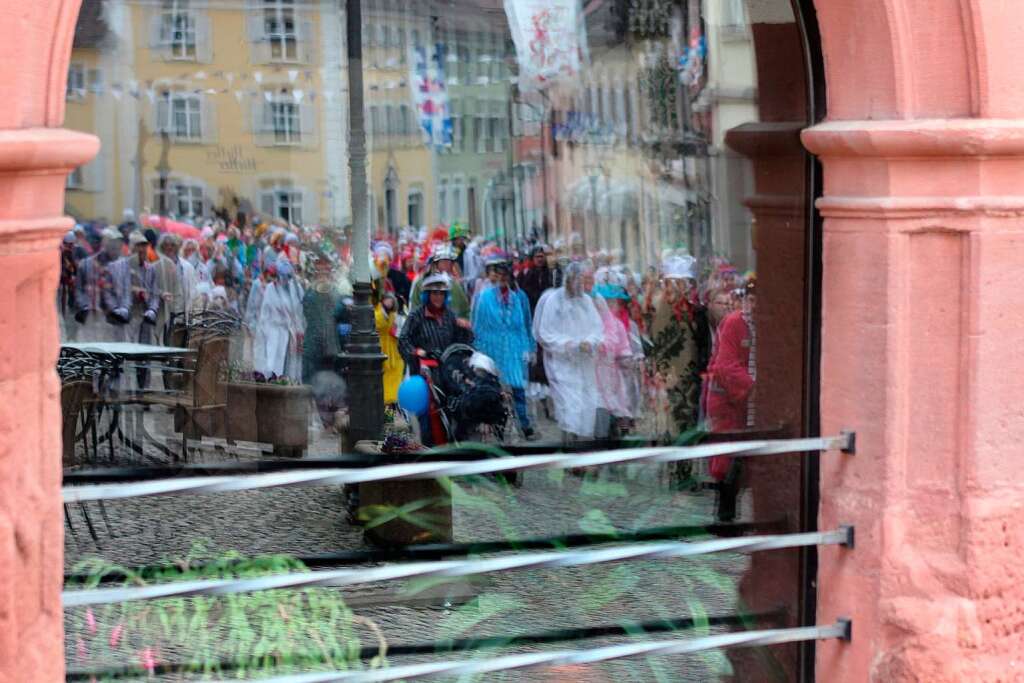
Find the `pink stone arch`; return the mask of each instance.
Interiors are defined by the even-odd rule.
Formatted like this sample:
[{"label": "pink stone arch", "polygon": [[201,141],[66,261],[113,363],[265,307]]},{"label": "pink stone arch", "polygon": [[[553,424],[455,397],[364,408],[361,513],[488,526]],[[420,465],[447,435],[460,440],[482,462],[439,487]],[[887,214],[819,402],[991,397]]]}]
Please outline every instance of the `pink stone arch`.
[{"label": "pink stone arch", "polygon": [[822,459],[820,526],[855,523],[858,547],[852,552],[823,548],[819,570],[818,622],[825,623],[843,613],[855,619],[852,644],[822,643],[817,649],[817,677],[829,681],[1017,681],[1024,644],[1024,576],[1019,559],[1024,543],[1021,481],[1008,465],[1024,435],[1024,350],[1024,320],[1014,280],[1024,261],[1024,124],[1024,85],[1016,54],[1024,34],[1024,4],[983,0],[815,0],[826,73],[827,121],[803,133],[803,142],[824,163],[825,191],[817,206],[824,217],[822,431],[851,427],[858,431],[858,454],[852,459]]},{"label": "pink stone arch", "polygon": [[[1008,120],[1024,115],[1024,84],[1015,52],[1024,41],[1024,5],[1006,0],[816,0],[828,90],[828,121],[802,137],[825,165],[825,290],[822,412],[824,432],[852,425],[860,435],[860,452],[855,459],[823,461],[821,525],[856,522],[859,542],[853,554],[832,549],[821,552],[819,622],[843,613],[855,616],[854,643],[819,647],[818,678],[829,681],[900,680],[958,681],[1011,679],[1010,658],[1024,650],[1020,554],[1024,547],[1019,501],[1024,488],[1000,468],[1013,444],[1024,442],[1024,419],[1018,406],[1024,381],[1024,308],[1005,294],[1019,278],[1024,242],[1016,227],[1024,217],[1022,127]],[[61,215],[65,174],[97,153],[95,137],[62,131],[66,71],[80,0],[0,2],[0,260],[0,297],[37,296],[40,317],[18,326],[24,340],[0,333],[0,397],[18,396],[18,405],[0,404],[0,682],[59,681],[64,676],[60,599],[61,577],[60,448],[40,425],[56,423],[60,403],[52,367],[58,348],[51,308],[57,280],[56,238],[71,223]],[[943,415],[934,387],[956,405],[953,429],[936,432],[913,415],[922,409]],[[918,477],[915,457],[939,466],[933,476]],[[930,323],[935,311],[945,311],[958,323],[945,328]],[[17,312],[26,304],[2,300],[0,311]],[[24,342],[40,350],[18,365]],[[936,348],[913,354],[915,340]],[[939,263],[939,278],[926,264]]]},{"label": "pink stone arch", "polygon": [[1016,118],[1024,108],[1024,81],[1019,77],[1014,54],[1024,34],[1017,3],[980,0],[815,0],[825,63],[829,120],[898,120],[936,118]]},{"label": "pink stone arch", "polygon": [[66,74],[80,0],[34,0],[0,3],[0,193],[0,429],[0,683],[62,680],[64,671],[60,595],[63,573],[60,442],[53,427],[60,421],[59,385],[53,369],[59,347],[54,303],[59,267],[56,251],[58,236],[72,226],[63,213],[66,173],[95,156],[100,143],[92,136],[62,130]]}]

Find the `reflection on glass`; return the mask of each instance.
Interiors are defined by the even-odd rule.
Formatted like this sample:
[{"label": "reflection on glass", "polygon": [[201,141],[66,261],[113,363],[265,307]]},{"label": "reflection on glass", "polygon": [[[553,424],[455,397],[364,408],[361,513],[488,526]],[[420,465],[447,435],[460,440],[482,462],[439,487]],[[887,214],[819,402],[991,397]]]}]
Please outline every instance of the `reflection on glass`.
[{"label": "reflection on glass", "polygon": [[[356,260],[373,263],[375,328],[381,339],[386,426],[379,441],[360,448],[401,458],[419,446],[481,440],[499,446],[612,447],[627,439],[658,445],[804,432],[805,178],[797,132],[806,122],[802,44],[788,0],[501,0],[363,1],[361,30],[368,225],[353,226],[348,167],[350,125],[345,2],[330,0],[84,0],[67,77],[67,126],[98,135],[102,153],[68,176],[66,210],[77,222],[62,244],[60,306],[66,464],[174,462],[207,458],[336,455],[349,424],[345,356],[355,321],[349,269]],[[548,498],[657,491],[658,519],[670,524],[771,522],[800,517],[799,461],[746,463],[723,457],[666,470],[670,488],[657,476],[619,481],[621,472],[567,485],[530,472],[522,491],[539,486]],[[757,559],[727,566],[722,610],[790,606],[786,619],[793,623],[798,590],[793,552],[778,579],[762,580]],[[491,496],[516,508],[519,494],[473,482],[462,495],[467,507]],[[688,667],[687,678],[725,674],[731,665],[721,658]],[[434,537],[435,523],[412,514],[407,541]],[[781,648],[771,654],[783,676],[795,672],[794,651]],[[370,232],[372,253],[353,253],[349,241],[356,230]],[[651,521],[642,510],[615,523],[642,528]],[[586,524],[607,524],[596,495]],[[744,571],[756,595],[739,594]]]}]

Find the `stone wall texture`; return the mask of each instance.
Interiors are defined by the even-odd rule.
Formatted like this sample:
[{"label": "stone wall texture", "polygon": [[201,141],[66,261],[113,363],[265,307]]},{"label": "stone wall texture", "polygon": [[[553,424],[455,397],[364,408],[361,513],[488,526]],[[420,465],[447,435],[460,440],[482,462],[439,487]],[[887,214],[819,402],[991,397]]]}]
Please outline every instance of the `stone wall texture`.
[{"label": "stone wall texture", "polygon": [[1015,467],[1024,426],[1024,317],[1016,284],[1024,259],[1024,122],[1015,119],[1024,116],[1024,80],[1012,66],[1024,29],[1024,4],[981,0],[817,0],[828,91],[828,120],[802,134],[805,145],[823,160],[826,192],[817,204],[825,219],[822,390],[823,433],[850,426],[859,433],[856,457],[822,459],[820,526],[851,523],[857,526],[856,550],[822,549],[819,579],[819,624],[845,614],[854,618],[853,643],[822,643],[817,649],[817,676],[822,681],[1014,681],[1024,679],[1024,585],[1019,555],[1024,546],[1024,487]]},{"label": "stone wall texture", "polygon": [[71,220],[63,216],[63,195],[67,172],[94,157],[100,144],[94,137],[62,130],[66,71],[79,0],[35,0],[0,3],[0,256],[0,516],[0,683],[62,680],[64,674],[60,593],[62,584],[63,520],[60,499],[61,463],[59,386],[54,370],[59,341],[54,301],[59,272],[58,237],[71,227]]}]

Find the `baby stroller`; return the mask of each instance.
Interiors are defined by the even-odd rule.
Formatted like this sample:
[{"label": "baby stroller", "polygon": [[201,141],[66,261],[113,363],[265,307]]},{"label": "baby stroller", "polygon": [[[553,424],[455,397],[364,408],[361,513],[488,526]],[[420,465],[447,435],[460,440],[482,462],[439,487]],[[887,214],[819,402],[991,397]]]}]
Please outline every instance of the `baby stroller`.
[{"label": "baby stroller", "polygon": [[441,408],[440,415],[448,442],[456,442],[485,437],[488,432],[499,442],[504,440],[506,427],[510,414],[506,397],[501,388],[497,369],[492,359],[464,344],[453,344],[444,351],[434,364],[424,364],[431,369],[431,401]]}]

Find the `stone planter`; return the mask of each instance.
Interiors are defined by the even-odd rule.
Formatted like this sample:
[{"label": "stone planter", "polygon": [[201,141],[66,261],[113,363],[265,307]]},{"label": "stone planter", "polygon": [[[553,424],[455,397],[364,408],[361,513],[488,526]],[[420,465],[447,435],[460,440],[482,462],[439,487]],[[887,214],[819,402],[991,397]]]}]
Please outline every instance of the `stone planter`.
[{"label": "stone planter", "polygon": [[259,384],[246,382],[227,382],[226,438],[232,441],[258,442],[257,416],[258,394]]},{"label": "stone planter", "polygon": [[[366,526],[364,533],[366,540],[375,545],[387,547],[403,546],[426,543],[453,542],[452,500],[447,491],[435,480],[411,480],[407,481],[388,481],[359,484],[359,513],[365,517],[362,521]],[[373,517],[383,508],[398,508],[414,502],[428,500],[434,501],[415,511],[415,515],[429,519],[430,529],[402,519],[394,519],[378,525],[373,525]],[[381,441],[359,441],[354,448],[357,453],[381,456]],[[394,461],[389,459],[388,465]]]},{"label": "stone planter", "polygon": [[275,455],[287,457],[301,457],[308,445],[310,416],[312,400],[312,388],[306,385],[288,386],[269,384],[253,384],[257,395],[255,410],[257,433],[256,441],[273,445]]}]

